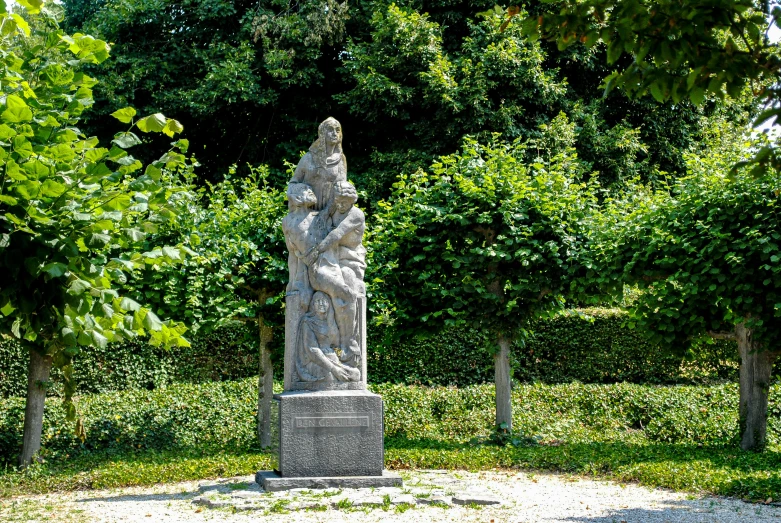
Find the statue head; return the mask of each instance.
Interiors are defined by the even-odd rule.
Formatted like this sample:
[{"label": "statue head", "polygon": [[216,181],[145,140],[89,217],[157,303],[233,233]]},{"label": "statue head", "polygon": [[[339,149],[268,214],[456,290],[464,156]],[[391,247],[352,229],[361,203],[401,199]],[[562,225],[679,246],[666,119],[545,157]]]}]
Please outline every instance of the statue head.
[{"label": "statue head", "polygon": [[330,310],[331,306],[330,299],[328,295],[321,291],[314,292],[311,302],[311,309],[317,314],[321,316],[326,316]]},{"label": "statue head", "polygon": [[317,202],[316,196],[312,189],[308,184],[302,183],[289,183],[286,195],[287,196],[290,210],[299,207],[313,208]]},{"label": "statue head", "polygon": [[328,165],[333,165],[335,159],[334,155],[338,155],[336,163],[341,164],[346,168],[344,157],[342,153],[342,132],[341,125],[336,119],[329,117],[320,124],[318,128],[318,138],[310,147],[309,151],[312,153],[315,164],[319,167],[325,167]]},{"label": "statue head", "polygon": [[339,212],[345,213],[350,207],[356,203],[358,198],[357,192],[354,186],[350,183],[346,181],[342,181],[334,183],[334,201]]},{"label": "statue head", "polygon": [[321,140],[323,144],[326,144],[332,146],[341,145],[342,139],[342,132],[341,125],[337,120],[332,117],[329,117],[320,124],[318,128],[318,140]]}]

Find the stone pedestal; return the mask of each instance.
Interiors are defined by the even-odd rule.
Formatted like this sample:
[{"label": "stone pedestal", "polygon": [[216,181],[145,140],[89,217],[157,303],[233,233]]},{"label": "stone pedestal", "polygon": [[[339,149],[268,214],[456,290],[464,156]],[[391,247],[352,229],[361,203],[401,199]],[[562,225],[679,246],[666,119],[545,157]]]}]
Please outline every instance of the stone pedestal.
[{"label": "stone pedestal", "polygon": [[383,426],[383,407],[381,397],[365,390],[345,391],[287,392],[277,396],[280,402],[280,428],[279,469],[281,477],[356,476],[382,476],[384,463]]},{"label": "stone pedestal", "polygon": [[262,471],[257,474],[258,481],[267,491],[296,488],[367,487],[401,486],[402,482],[399,475],[384,473],[383,404],[380,396],[365,390],[337,390],[333,391],[297,391],[287,392],[274,396],[279,402],[279,473]]}]

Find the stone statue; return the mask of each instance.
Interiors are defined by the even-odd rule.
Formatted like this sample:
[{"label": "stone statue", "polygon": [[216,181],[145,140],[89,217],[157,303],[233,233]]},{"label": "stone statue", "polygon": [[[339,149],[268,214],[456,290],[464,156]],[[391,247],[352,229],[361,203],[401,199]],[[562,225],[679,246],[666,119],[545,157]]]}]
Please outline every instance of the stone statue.
[{"label": "stone statue", "polygon": [[302,488],[354,487],[358,488],[401,487],[401,477],[384,472],[384,422],[382,397],[366,389],[366,290],[364,282],[366,267],[366,250],[362,244],[365,227],[365,215],[357,206],[358,192],[347,180],[346,162],[342,149],[342,129],[338,121],[329,117],[319,125],[317,139],[300,161],[287,188],[288,212],[282,223],[288,252],[289,282],[286,289],[285,318],[284,392],[276,395],[279,417],[279,470],[258,472],[255,479],[268,491]]},{"label": "stone statue", "polygon": [[319,125],[318,138],[298,164],[287,190],[289,213],[282,222],[289,255],[288,260],[290,280],[287,287],[285,390],[321,390],[365,388],[365,287],[364,280],[366,251],[362,244],[365,222],[364,213],[355,206],[358,198],[356,188],[346,180],[346,163],[341,146],[342,136],[340,123],[331,117]]},{"label": "stone statue", "polygon": [[310,186],[317,198],[315,210],[322,210],[332,199],[332,190],[335,182],[341,182],[346,181],[346,160],[342,152],[342,133],[340,123],[333,118],[328,118],[319,125],[318,132],[318,138],[311,146],[308,153],[303,156],[299,162],[290,183],[306,183]]},{"label": "stone statue", "polygon": [[329,297],[325,293],[317,291],[313,296],[310,307],[310,311],[302,317],[299,328],[298,353],[296,357],[296,369],[299,380],[307,382],[316,382],[321,381],[326,384],[338,381],[345,382],[358,380],[360,376],[359,369],[342,364],[340,356],[337,352],[339,339],[337,335],[338,331]]}]

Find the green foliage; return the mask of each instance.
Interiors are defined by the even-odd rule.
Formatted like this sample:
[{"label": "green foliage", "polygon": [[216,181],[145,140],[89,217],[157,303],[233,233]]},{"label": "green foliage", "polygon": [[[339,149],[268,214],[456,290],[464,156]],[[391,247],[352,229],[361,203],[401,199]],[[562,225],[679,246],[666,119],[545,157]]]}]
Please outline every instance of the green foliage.
[{"label": "green foliage", "polygon": [[[462,388],[433,388],[387,385],[371,387],[385,400],[386,467],[391,468],[442,468],[493,469],[500,467],[545,470],[611,477],[623,481],[639,481],[655,486],[764,499],[777,493],[781,423],[778,402],[771,402],[769,451],[762,453],[739,453],[731,441],[737,421],[737,386],[733,384],[704,387],[666,387],[631,385],[523,385],[513,392],[515,427],[539,441],[533,446],[470,445],[469,441],[476,435],[488,435],[493,427],[493,386],[485,385]],[[234,474],[250,474],[259,467],[274,466],[268,454],[253,454],[255,379],[234,383],[172,386],[163,391],[135,391],[79,398],[88,435],[84,445],[70,435],[56,432],[56,419],[63,416],[61,409],[48,409],[45,428],[46,462],[23,474],[10,471],[0,474],[0,495],[82,488],[105,488]],[[8,446],[13,447],[21,418],[22,403],[17,399],[0,401],[0,441],[3,446],[0,456],[9,456]],[[772,386],[771,398],[778,398],[778,384]]]},{"label": "green foliage", "polygon": [[[86,347],[105,348],[108,343],[148,334],[153,345],[186,346],[183,324],[162,321],[149,309],[117,292],[136,269],[178,262],[186,253],[175,246],[145,251],[139,240],[162,224],[176,219],[177,199],[187,191],[171,172],[186,166],[179,143],[142,173],[142,164],[123,150],[140,142],[132,131],[143,120],[131,121],[125,132],[116,135],[111,148],[101,147],[97,138],[88,138],[77,127],[83,111],[93,104],[92,89],[97,82],[79,70],[82,65],[100,63],[108,57],[109,47],[105,42],[83,34],[66,35],[58,26],[60,5],[40,2],[27,10],[29,23],[17,15],[0,12],[3,27],[0,59],[5,75],[0,83],[3,95],[0,163],[0,334],[24,340],[33,349],[50,354],[66,379],[65,399],[74,391],[68,383],[73,357]],[[155,115],[171,129],[181,127],[161,115]]]},{"label": "green foliage", "polygon": [[[781,76],[781,60],[778,43],[769,38],[770,25],[778,28],[781,10],[777,2],[758,2],[751,0],[674,0],[654,1],[632,0],[592,0],[585,2],[546,0],[560,8],[537,18],[527,17],[522,24],[523,31],[532,39],[544,38],[556,41],[560,49],[576,43],[592,46],[601,41],[607,46],[607,62],[618,67],[605,80],[606,93],[618,87],[631,96],[649,94],[659,102],[670,100],[677,104],[688,98],[698,106],[709,96],[724,99],[726,94],[737,100],[749,88],[761,101],[760,107],[765,108],[754,122],[756,126],[768,121],[775,122],[781,114],[778,104],[778,91],[773,87]],[[777,170],[780,164],[776,148],[766,147],[757,153],[752,163],[757,163],[754,172],[758,176],[770,166]],[[631,56],[631,61],[621,62],[625,53]]]},{"label": "green foliage", "polygon": [[[271,186],[282,186],[285,160],[292,161],[311,141],[318,122],[331,115],[339,118],[346,132],[346,147],[356,185],[367,192],[367,204],[388,196],[397,174],[428,166],[434,157],[456,151],[466,133],[485,141],[493,132],[508,140],[539,137],[538,126],[564,111],[579,130],[576,146],[581,157],[601,173],[605,185],[636,175],[655,180],[660,172],[683,173],[682,152],[698,143],[700,118],[720,112],[731,103],[708,104],[699,108],[691,104],[659,104],[630,100],[619,91],[604,101],[599,83],[607,74],[602,47],[558,50],[553,46],[529,41],[516,24],[501,32],[502,13],[476,14],[494,2],[391,0],[344,2],[333,0],[305,0],[292,7],[274,0],[180,0],[163,2],[140,0],[70,0],[65,4],[70,30],[96,34],[115,44],[114,59],[89,69],[102,83],[97,95],[98,114],[105,115],[132,104],[144,114],[162,112],[183,122],[203,168],[200,177],[214,181],[233,164],[271,165]],[[89,120],[90,129],[100,135],[117,131],[111,122],[97,116]],[[736,120],[747,119],[740,106],[730,116]],[[543,7],[537,2],[526,7],[535,16]]]},{"label": "green foliage", "polygon": [[[168,349],[152,346],[140,340],[131,340],[82,352],[74,358],[74,367],[71,378],[78,394],[114,392],[135,389],[155,390],[178,382],[197,383],[240,379],[256,375],[259,367],[257,335],[257,329],[250,325],[240,324],[221,327],[206,332],[202,331],[190,338],[190,346]],[[15,340],[3,340],[0,344],[0,397],[24,396],[27,384],[27,365],[25,349]],[[56,369],[52,373],[52,383],[48,390],[50,395],[61,396],[63,392],[62,373]],[[274,346],[276,356],[280,355],[283,349],[280,342]]]},{"label": "green foliage", "polygon": [[152,308],[160,313],[182,320],[195,331],[204,328],[209,330],[237,319],[246,320],[262,317],[266,325],[275,326],[282,322],[281,299],[287,277],[287,256],[281,225],[286,209],[284,192],[273,188],[268,183],[268,168],[250,168],[250,176],[234,181],[229,175],[226,180],[201,190],[198,197],[187,201],[187,212],[176,223],[161,229],[156,242],[179,243],[187,247],[193,255],[178,265],[146,271],[143,276],[130,284],[129,294],[152,304]]},{"label": "green foliage", "polygon": [[781,177],[773,171],[759,178],[741,172],[731,179],[725,173],[735,157],[729,150],[722,153],[713,152],[707,157],[690,157],[690,176],[676,181],[668,192],[651,192],[638,189],[610,202],[599,216],[600,223],[593,223],[595,267],[602,267],[598,279],[640,285],[645,290],[632,307],[632,325],[650,333],[652,341],[682,350],[712,331],[732,332],[735,325],[744,322],[755,331],[755,339],[762,341],[768,350],[776,350],[781,312],[781,258],[777,255],[781,241],[779,226],[779,194],[781,190]]},{"label": "green foliage", "polygon": [[391,199],[380,203],[381,212],[376,215],[370,238],[373,271],[369,276],[375,312],[398,321],[397,326],[424,331],[439,327],[469,324],[493,336],[520,337],[530,320],[551,315],[563,307],[563,296],[568,292],[572,268],[583,238],[580,222],[595,202],[591,187],[576,181],[581,167],[569,144],[565,142],[547,158],[533,157],[522,143],[481,145],[467,138],[462,152],[441,158],[431,166],[431,173],[420,171],[410,176],[400,176]]},{"label": "green foliage", "polygon": [[[45,459],[57,459],[98,450],[165,450],[177,448],[210,450],[250,448],[256,439],[253,421],[257,402],[256,384],[252,379],[237,382],[229,381],[196,386],[181,384],[152,391],[135,390],[99,395],[78,397],[77,402],[86,433],[84,443],[74,434],[65,428],[65,409],[55,407],[46,410],[42,435],[42,447],[41,456]],[[0,441],[0,456],[13,457],[21,443],[24,404],[22,399],[4,400]]]},{"label": "green foliage", "polygon": [[669,99],[677,103],[687,96],[699,105],[707,93],[722,97],[727,93],[737,99],[745,87],[758,80],[766,80],[778,74],[781,63],[777,54],[777,44],[770,42],[766,35],[770,7],[774,6],[771,19],[774,23],[781,11],[773,2],[759,4],[750,0],[732,0],[706,1],[700,0],[648,2],[633,0],[594,0],[587,2],[567,3],[558,14],[548,14],[538,19],[527,18],[522,25],[525,33],[534,38],[542,36],[556,40],[562,48],[579,41],[590,46],[602,40],[607,46],[608,63],[616,63],[625,52],[635,59],[628,67],[616,72],[607,79],[607,91],[619,86],[633,95],[649,93],[660,102]]},{"label": "green foliage", "polygon": [[693,383],[726,380],[734,381],[737,377],[738,352],[734,341],[722,340],[690,347],[689,352],[671,351],[665,346],[653,345],[643,333],[629,327],[630,316],[627,312],[615,309],[586,309],[569,312],[546,320],[534,322],[530,327],[530,336],[524,347],[517,349],[513,356],[514,377],[521,382],[539,381],[547,383],[563,383],[575,380],[587,383],[613,383],[625,381],[632,383]]},{"label": "green foliage", "polygon": [[[589,383],[710,383],[737,379],[737,350],[734,343],[725,340],[697,347],[684,359],[649,343],[641,332],[627,328],[628,313],[616,310],[589,309],[584,314],[568,314],[532,323],[525,346],[515,348],[512,357],[514,378],[521,382],[563,383],[574,381]],[[258,329],[252,324],[230,324],[216,329],[201,330],[190,339],[191,346],[167,350],[134,340],[82,352],[76,358],[72,378],[78,393],[104,393],[132,389],[158,389],[178,382],[191,383],[242,379],[258,375]],[[489,339],[485,335],[471,329],[454,328],[426,338],[408,338],[401,342],[392,328],[369,324],[368,376],[373,383],[394,383],[467,386],[492,381],[494,372]],[[12,339],[0,341],[0,397],[23,396],[26,389],[27,365],[24,348]],[[272,345],[272,359],[280,361],[283,353],[283,339],[278,335]],[[62,395],[61,373],[54,370],[50,394]],[[277,366],[277,379],[282,379],[281,366]]]}]

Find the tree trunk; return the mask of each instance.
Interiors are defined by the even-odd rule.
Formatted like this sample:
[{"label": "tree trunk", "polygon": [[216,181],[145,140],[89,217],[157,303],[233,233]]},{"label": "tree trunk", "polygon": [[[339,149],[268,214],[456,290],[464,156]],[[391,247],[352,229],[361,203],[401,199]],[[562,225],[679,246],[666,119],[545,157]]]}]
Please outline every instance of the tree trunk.
[{"label": "tree trunk", "polygon": [[44,408],[48,381],[52,364],[52,357],[42,354],[33,348],[29,348],[30,358],[28,373],[28,382],[25,413],[22,451],[19,461],[20,466],[25,468],[31,464],[35,456],[40,450]]},{"label": "tree trunk", "polygon": [[273,396],[273,367],[268,346],[271,340],[273,333],[272,329],[264,324],[263,316],[259,315],[258,319],[259,335],[259,347],[260,365],[259,382],[257,430],[261,448],[265,449],[271,446],[271,403]]},{"label": "tree trunk", "polygon": [[753,332],[742,323],[736,326],[735,332],[741,359],[740,368],[740,399],[739,412],[741,441],[740,445],[743,450],[763,450],[766,443],[767,417],[768,397],[771,373],[776,354],[762,349],[753,339]]},{"label": "tree trunk", "polygon": [[512,427],[511,385],[509,356],[511,343],[510,339],[501,334],[498,338],[499,351],[494,355],[495,367],[496,414],[496,427],[499,428],[502,424],[506,424],[506,430],[511,431]]}]

